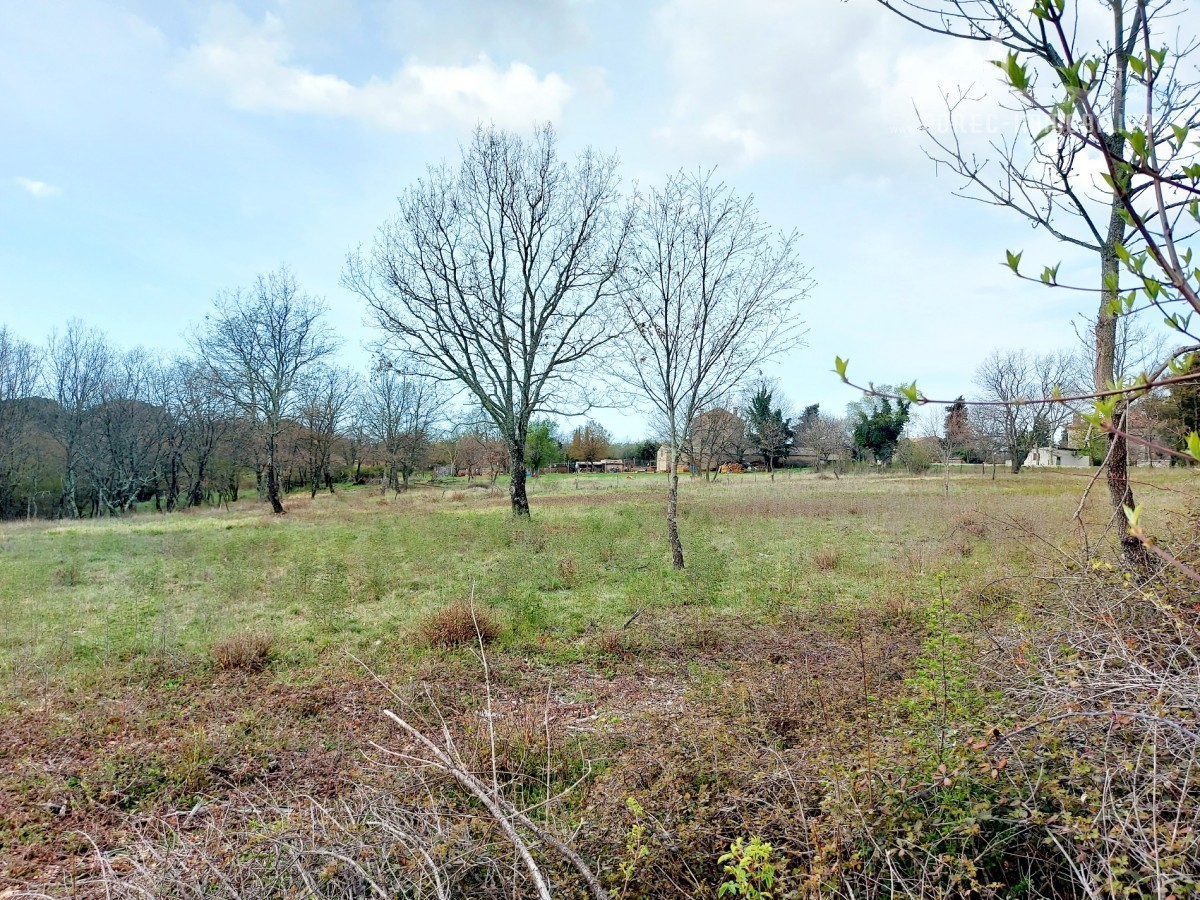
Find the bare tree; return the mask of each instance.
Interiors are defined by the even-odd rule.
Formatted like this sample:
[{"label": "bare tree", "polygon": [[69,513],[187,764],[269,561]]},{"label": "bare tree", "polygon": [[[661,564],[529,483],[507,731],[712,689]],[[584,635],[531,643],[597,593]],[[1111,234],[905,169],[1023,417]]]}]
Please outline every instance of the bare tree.
[{"label": "bare tree", "polygon": [[800,428],[798,439],[800,446],[812,452],[816,459],[816,468],[819,473],[824,465],[834,462],[834,476],[837,477],[837,462],[848,454],[853,443],[850,423],[845,419],[821,413],[817,410]]},{"label": "bare tree", "polygon": [[723,465],[741,462],[747,450],[747,422],[734,411],[722,405],[717,405],[700,413],[689,427],[686,455],[695,474],[702,474],[706,481],[715,478]]},{"label": "bare tree", "polygon": [[530,421],[540,413],[575,414],[588,407],[578,390],[582,364],[613,338],[620,324],[608,308],[631,220],[619,201],[615,159],[586,150],[571,164],[559,158],[554,130],[544,125],[530,142],[495,128],[477,129],[457,171],[439,166],[400,197],[400,215],[381,229],[372,248],[349,255],[343,282],[367,300],[377,323],[406,355],[466,389],[498,431],[509,450],[510,494],[513,515],[528,516],[525,449]]},{"label": "bare tree", "polygon": [[197,335],[198,350],[209,371],[214,386],[223,398],[240,410],[254,426],[262,442],[265,454],[263,466],[267,498],[276,514],[285,513],[281,500],[276,454],[278,441],[285,419],[295,412],[301,375],[331,354],[336,345],[323,321],[324,306],[320,301],[301,291],[288,268],[258,277],[250,290],[240,289],[219,294],[203,329]]},{"label": "bare tree", "polygon": [[384,472],[381,484],[381,492],[407,490],[411,476],[427,457],[433,432],[442,416],[448,399],[442,385],[429,374],[383,362],[373,374],[363,399],[362,414],[365,427],[383,460]]},{"label": "bare tree", "polygon": [[97,512],[116,515],[129,511],[140,501],[159,494],[172,430],[168,392],[169,385],[158,362],[145,350],[136,348],[124,353],[112,353],[98,388],[97,402],[91,407],[83,423],[83,448],[80,458],[94,488],[94,504]]},{"label": "bare tree", "polygon": [[1071,359],[1069,354],[1063,353],[1036,355],[1024,350],[994,350],[980,365],[976,374],[976,383],[985,402],[996,405],[980,407],[983,429],[993,434],[1009,454],[1012,473],[1018,474],[1031,450],[1051,443],[1057,431],[1069,420],[1070,410],[1063,405],[1046,401],[1057,395],[1070,392]]},{"label": "bare tree", "polygon": [[31,421],[32,401],[41,377],[41,358],[36,348],[12,334],[6,326],[0,325],[0,518],[19,515],[17,486],[30,460],[30,451],[26,444],[27,432]]},{"label": "bare tree", "polygon": [[86,326],[78,320],[72,320],[61,335],[55,332],[51,335],[46,356],[46,390],[57,405],[48,428],[64,455],[60,507],[61,515],[77,519],[81,513],[78,501],[79,484],[84,448],[84,433],[91,410],[102,398],[102,391],[112,356],[107,340],[102,332]]},{"label": "bare tree", "polygon": [[679,462],[698,416],[732,393],[762,362],[799,342],[800,324],[794,307],[810,286],[809,274],[795,257],[796,234],[774,236],[760,219],[752,198],[738,198],[727,186],[713,181],[710,175],[678,173],[662,189],[652,189],[642,203],[622,290],[625,316],[633,326],[622,338],[621,347],[628,371],[668,448],[669,476],[666,519],[673,566],[683,568],[684,557],[677,524]]},{"label": "bare tree", "polygon": [[334,445],[358,385],[354,373],[342,368],[319,365],[313,367],[301,381],[299,388],[299,420],[303,428],[311,497],[315,498],[322,485],[333,494],[332,458]]},{"label": "bare tree", "polygon": [[[932,144],[929,154],[965,180],[960,195],[1010,209],[1065,244],[1095,252],[1099,276],[1090,291],[1100,299],[1094,321],[1092,383],[1099,394],[1120,385],[1119,319],[1137,312],[1134,293],[1122,294],[1122,263],[1145,292],[1143,309],[1179,299],[1200,310],[1200,296],[1191,284],[1190,255],[1176,249],[1194,233],[1200,210],[1188,207],[1197,183],[1193,151],[1185,146],[1188,133],[1200,123],[1200,83],[1194,82],[1193,41],[1182,37],[1175,19],[1182,6],[1169,0],[1155,5],[1144,0],[1100,0],[1095,15],[1076,0],[1034,0],[1026,7],[1007,0],[877,0],[886,8],[924,29],[966,41],[989,42],[1008,54],[998,64],[1019,120],[1013,134],[995,139],[981,157],[964,145],[954,123],[967,95],[947,99],[951,132],[946,137],[926,128]],[[1136,536],[1129,533],[1123,509],[1135,507],[1127,469],[1126,396],[1114,397],[1106,466],[1111,506],[1126,557],[1135,563],[1145,559]],[[1047,265],[1035,280],[1057,287],[1059,265]],[[1090,174],[1086,163],[1091,153],[1101,156],[1103,173]],[[1009,266],[1020,276],[1021,254],[1009,252]],[[1174,327],[1187,335],[1187,322],[1180,316]]]}]

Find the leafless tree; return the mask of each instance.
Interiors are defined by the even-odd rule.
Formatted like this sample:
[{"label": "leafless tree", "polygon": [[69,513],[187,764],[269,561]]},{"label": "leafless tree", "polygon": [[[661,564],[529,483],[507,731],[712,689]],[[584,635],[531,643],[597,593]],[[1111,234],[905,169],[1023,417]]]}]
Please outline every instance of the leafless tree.
[{"label": "leafless tree", "polygon": [[853,442],[851,435],[852,429],[846,419],[833,416],[819,412],[801,427],[798,437],[798,444],[813,453],[816,459],[816,468],[818,472],[833,461],[835,477],[837,476],[837,461],[848,455]]},{"label": "leafless tree", "polygon": [[1070,394],[1072,365],[1070,353],[1032,354],[1024,350],[994,350],[979,366],[975,379],[983,400],[996,406],[979,406],[981,429],[994,435],[1010,456],[1011,472],[1019,473],[1030,451],[1038,447],[1050,444],[1058,430],[1069,420],[1071,410],[1060,404],[1043,402],[1059,394]]},{"label": "leafless tree", "polygon": [[429,374],[414,367],[397,366],[383,361],[373,374],[363,399],[362,414],[365,427],[383,461],[384,472],[381,484],[381,492],[407,490],[411,476],[422,464],[428,453],[433,433],[444,413],[448,397],[443,385]]},{"label": "leafless tree", "polygon": [[81,512],[78,501],[79,481],[82,474],[85,430],[91,410],[102,398],[112,354],[104,334],[73,319],[61,334],[53,333],[50,338],[46,356],[46,389],[49,396],[57,405],[49,425],[50,432],[63,451],[64,456],[60,505],[60,515],[77,519]]},{"label": "leafless tree", "polygon": [[239,426],[239,410],[223,398],[214,384],[211,372],[202,359],[189,356],[176,357],[169,367],[168,405],[171,425],[165,476],[166,508],[168,512],[180,505],[195,507],[203,502],[214,476],[214,467],[221,446]]},{"label": "leafless tree", "polygon": [[631,219],[619,200],[616,159],[585,150],[572,164],[559,158],[554,130],[544,125],[530,141],[495,128],[477,129],[457,170],[439,166],[400,197],[400,214],[381,229],[371,250],[349,255],[343,282],[366,299],[379,326],[407,356],[463,386],[497,429],[509,449],[510,495],[513,515],[527,516],[525,446],[530,421],[540,413],[570,414],[587,408],[579,389],[581,368],[622,326],[609,306]]},{"label": "leafless tree", "polygon": [[[943,135],[928,127],[930,156],[963,178],[962,196],[1010,209],[1065,244],[1095,252],[1099,276],[1090,291],[1100,299],[1094,320],[1092,384],[1101,393],[1120,383],[1118,319],[1137,313],[1134,294],[1122,293],[1122,261],[1146,296],[1141,308],[1162,307],[1172,298],[1200,308],[1183,245],[1194,233],[1200,211],[1188,209],[1198,181],[1186,135],[1200,123],[1200,84],[1194,80],[1195,39],[1183,37],[1176,21],[1183,4],[1142,0],[1100,0],[1092,10],[1077,0],[1034,0],[1026,6],[1005,0],[877,0],[887,9],[924,29],[966,41],[988,42],[1009,55],[998,62],[1019,122],[1012,134],[996,137],[982,155],[965,146],[955,121],[968,96],[947,97],[950,131]],[[1107,481],[1114,518],[1126,556],[1134,562],[1145,559],[1137,539],[1129,533],[1122,509],[1135,507],[1129,482],[1124,397],[1116,399],[1107,457]],[[1058,287],[1058,265],[1047,265],[1036,280]],[[1089,173],[1086,163],[1092,153],[1102,157],[1102,173]],[[1019,274],[1021,254],[1009,254],[1009,265]],[[1152,267],[1134,265],[1140,250]],[[1188,335],[1186,320],[1176,320],[1177,330]]]},{"label": "leafless tree", "polygon": [[41,356],[33,345],[18,338],[4,326],[0,324],[0,518],[18,515],[16,486],[30,460],[31,452],[27,445],[27,430],[31,422],[32,399],[41,378]]},{"label": "leafless tree", "polygon": [[299,383],[304,372],[333,353],[335,343],[323,320],[324,307],[321,301],[301,291],[288,268],[258,277],[251,289],[238,289],[220,294],[196,339],[198,350],[221,397],[234,406],[255,426],[264,448],[263,476],[269,501],[275,514],[283,514],[276,456],[278,441],[285,419],[296,412]]},{"label": "leafless tree", "polygon": [[678,466],[698,416],[732,393],[761,363],[799,342],[800,325],[795,306],[812,284],[808,273],[795,257],[796,234],[775,236],[761,220],[752,198],[741,198],[709,175],[680,173],[671,177],[663,188],[651,190],[640,205],[638,223],[622,283],[623,313],[632,326],[619,343],[630,378],[648,407],[668,449],[670,469],[666,516],[673,566],[683,568],[684,557],[677,526]]},{"label": "leafless tree", "polygon": [[83,422],[84,445],[80,458],[94,488],[94,504],[97,512],[112,515],[128,512],[141,500],[158,494],[161,485],[171,429],[168,389],[169,384],[158,361],[143,349],[137,348],[124,353],[112,353],[98,388],[98,396]]},{"label": "leafless tree", "polygon": [[721,467],[726,464],[740,462],[744,457],[748,449],[746,434],[746,421],[735,412],[721,405],[717,405],[700,413],[688,429],[688,441],[686,445],[686,453],[695,474],[702,474],[706,481],[716,477]]},{"label": "leafless tree", "polygon": [[333,494],[332,458],[334,445],[357,388],[357,381],[353,373],[343,368],[319,365],[314,367],[301,380],[299,388],[299,421],[303,425],[310,485],[310,496],[315,498],[322,484]]}]

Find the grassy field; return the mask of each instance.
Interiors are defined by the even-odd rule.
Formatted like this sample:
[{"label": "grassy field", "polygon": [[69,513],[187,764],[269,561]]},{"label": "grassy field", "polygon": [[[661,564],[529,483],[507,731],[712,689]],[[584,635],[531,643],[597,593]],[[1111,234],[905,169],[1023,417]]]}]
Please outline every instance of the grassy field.
[{"label": "grassy field", "polygon": [[[365,489],[288,500],[289,515],[274,519],[260,505],[74,523],[0,523],[0,887],[37,883],[61,893],[96,870],[97,853],[114,851],[147,823],[260,796],[296,795],[327,802],[388,778],[372,745],[397,741],[379,710],[402,700],[479,738],[472,715],[490,688],[501,706],[498,754],[511,778],[544,797],[588,774],[559,813],[579,828],[605,879],[628,896],[659,896],[672,883],[680,896],[705,896],[721,877],[717,857],[736,837],[768,832],[787,855],[788,829],[748,800],[748,784],[790,754],[871,759],[872,723],[918,697],[933,612],[951,609],[961,630],[1017,617],[1025,576],[1076,551],[1081,538],[1070,519],[1087,480],[1076,473],[1033,472],[982,478],[977,472],[954,475],[947,495],[940,477],[739,476],[683,483],[681,527],[689,567],[672,571],[663,533],[664,478],[652,476],[542,477],[531,482],[532,522],[513,522],[502,488],[422,486],[396,498]],[[497,627],[486,685],[471,647],[442,647],[437,612],[469,597]],[[1141,488],[1149,521],[1166,521],[1185,499],[1177,491]],[[230,663],[220,649],[251,634],[263,644],[265,665]],[[641,809],[662,833],[653,853],[629,849]],[[1101,484],[1084,512],[1092,542],[1103,532],[1106,499]],[[631,855],[646,875],[639,895],[620,860]],[[1159,471],[1138,476],[1164,488],[1178,486],[1180,475]],[[693,859],[667,862],[683,846]]]}]

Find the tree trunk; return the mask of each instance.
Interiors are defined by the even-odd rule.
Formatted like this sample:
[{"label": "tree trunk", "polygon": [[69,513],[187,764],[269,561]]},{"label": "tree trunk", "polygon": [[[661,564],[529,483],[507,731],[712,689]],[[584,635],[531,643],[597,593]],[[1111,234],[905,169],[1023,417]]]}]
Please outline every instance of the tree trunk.
[{"label": "tree trunk", "polygon": [[275,463],[275,450],[273,439],[268,445],[266,467],[266,478],[267,498],[271,505],[274,514],[281,515],[285,513],[280,497],[280,489],[277,469]]},{"label": "tree trunk", "polygon": [[666,515],[668,538],[670,544],[672,556],[672,565],[677,570],[682,570],[684,566],[684,555],[678,531],[677,519],[679,478],[678,477],[677,464],[673,460],[672,470],[669,476],[669,484]]},{"label": "tree trunk", "polygon": [[530,511],[526,489],[526,474],[524,454],[524,440],[510,446],[510,473],[511,477],[510,490],[510,496],[513,516],[530,518]]},{"label": "tree trunk", "polygon": [[[1095,357],[1094,386],[1097,393],[1109,389],[1116,382],[1114,368],[1117,320],[1109,310],[1119,297],[1120,264],[1115,247],[1123,240],[1125,225],[1119,214],[1120,204],[1114,199],[1106,241],[1101,250],[1102,289],[1100,307],[1095,328]],[[1119,402],[1114,412],[1115,431],[1109,433],[1106,475],[1113,520],[1124,558],[1131,566],[1142,567],[1148,563],[1148,555],[1138,539],[1130,534],[1124,508],[1134,508],[1135,502],[1128,475],[1128,449],[1125,434],[1127,405]]]}]

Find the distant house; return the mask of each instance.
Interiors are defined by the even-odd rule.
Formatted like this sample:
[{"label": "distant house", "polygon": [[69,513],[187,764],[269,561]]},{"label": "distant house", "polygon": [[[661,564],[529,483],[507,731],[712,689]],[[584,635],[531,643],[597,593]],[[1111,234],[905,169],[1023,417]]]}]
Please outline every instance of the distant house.
[{"label": "distant house", "polygon": [[1030,451],[1024,463],[1025,467],[1092,467],[1091,457],[1079,450],[1067,447],[1039,447]]},{"label": "distant house", "polygon": [[604,459],[593,461],[580,461],[575,464],[575,472],[588,472],[621,473],[626,471],[626,464],[624,460],[618,459]]}]

